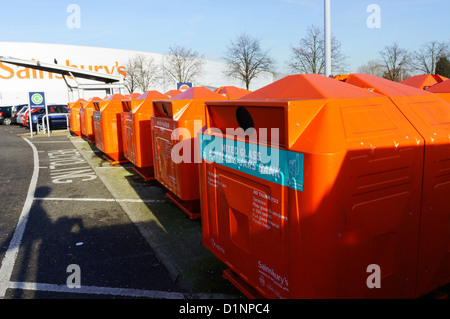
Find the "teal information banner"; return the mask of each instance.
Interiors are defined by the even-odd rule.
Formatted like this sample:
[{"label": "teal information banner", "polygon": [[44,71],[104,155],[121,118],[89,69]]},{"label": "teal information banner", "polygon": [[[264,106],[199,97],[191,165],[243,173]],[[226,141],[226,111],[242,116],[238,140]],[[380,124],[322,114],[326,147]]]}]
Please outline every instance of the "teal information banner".
[{"label": "teal information banner", "polygon": [[199,134],[200,151],[202,159],[219,164],[238,171],[284,186],[289,187],[296,190],[303,191],[303,164],[304,158],[303,154],[252,143],[241,142],[229,139],[224,139],[220,137],[202,134]]}]

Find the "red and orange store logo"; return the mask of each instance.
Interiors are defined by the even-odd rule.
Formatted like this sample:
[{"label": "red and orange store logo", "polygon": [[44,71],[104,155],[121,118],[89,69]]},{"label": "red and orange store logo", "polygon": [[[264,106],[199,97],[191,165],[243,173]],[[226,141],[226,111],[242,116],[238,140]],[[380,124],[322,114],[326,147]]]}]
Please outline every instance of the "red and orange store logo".
[{"label": "red and orange store logo", "polygon": [[[0,79],[6,79],[4,80],[13,79],[62,79],[62,76],[48,72],[28,68],[24,67],[11,65],[0,62]],[[123,75],[125,79],[127,75],[125,66],[121,65],[116,61],[114,65],[110,66],[104,65],[75,65],[70,63],[70,60],[66,60],[65,63],[66,66],[78,68],[92,71],[110,74],[116,74],[118,73]]]}]

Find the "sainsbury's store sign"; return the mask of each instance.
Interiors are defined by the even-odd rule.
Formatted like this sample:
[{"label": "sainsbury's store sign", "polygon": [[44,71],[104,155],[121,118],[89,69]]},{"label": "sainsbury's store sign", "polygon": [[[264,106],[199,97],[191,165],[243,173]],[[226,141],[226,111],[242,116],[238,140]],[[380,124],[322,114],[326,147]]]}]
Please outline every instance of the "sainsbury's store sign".
[{"label": "sainsbury's store sign", "polygon": [[[57,75],[50,72],[47,72],[9,64],[0,62],[0,79],[8,80],[9,79],[62,79],[62,75]],[[66,60],[64,65],[71,67],[82,69],[109,74],[116,74],[118,73],[126,77],[127,75],[125,66],[121,65],[116,60],[114,65],[75,65],[70,62],[70,60]]]}]

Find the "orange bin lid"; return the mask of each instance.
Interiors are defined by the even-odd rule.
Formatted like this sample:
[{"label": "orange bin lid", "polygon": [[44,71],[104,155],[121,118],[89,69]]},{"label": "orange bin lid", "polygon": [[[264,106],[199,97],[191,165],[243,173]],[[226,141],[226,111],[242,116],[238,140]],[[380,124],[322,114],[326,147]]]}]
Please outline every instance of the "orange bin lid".
[{"label": "orange bin lid", "polygon": [[181,100],[202,99],[207,99],[211,98],[212,99],[217,97],[217,93],[216,93],[205,87],[192,87],[185,91],[172,98],[172,100]]},{"label": "orange bin lid", "polygon": [[[242,127],[245,131],[248,127],[252,127],[257,131],[262,128],[267,129],[267,140],[271,139],[271,130],[278,128],[280,145],[292,149],[297,142],[298,137],[302,130],[306,129],[315,116],[329,100],[346,99],[383,99],[387,99],[376,93],[352,86],[318,74],[297,74],[288,76],[240,98],[235,100],[217,101],[206,101],[207,127],[214,127],[225,133],[228,128],[235,128]],[[251,125],[246,125],[246,117],[251,119]],[[298,112],[302,114],[298,116],[290,115]],[[309,102],[306,104],[302,104],[304,100]],[[241,113],[238,109],[244,109]],[[250,116],[245,116],[246,112]]]},{"label": "orange bin lid", "polygon": [[118,94],[114,94],[100,101],[99,102],[99,111],[103,111],[110,107],[116,107],[120,105],[120,110],[122,110],[122,104],[120,103],[113,103],[111,102],[118,101],[122,101],[127,99],[124,95]]},{"label": "orange bin lid", "polygon": [[183,92],[180,90],[170,90],[164,94],[170,98],[172,98],[176,96],[181,93]]},{"label": "orange bin lid", "polygon": [[450,80],[445,80],[447,81],[444,81],[434,85],[426,90],[427,91],[437,95],[438,96],[449,103],[450,103]]},{"label": "orange bin lid", "polygon": [[450,80],[448,80],[438,83],[427,89],[426,90],[426,91],[434,93],[450,93]]},{"label": "orange bin lid", "polygon": [[344,81],[349,84],[368,89],[391,98],[392,100],[424,138],[428,142],[437,141],[438,136],[437,132],[441,131],[443,139],[448,140],[448,133],[450,133],[450,111],[449,104],[428,90],[423,90],[399,83],[367,74],[350,74]]},{"label": "orange bin lid", "polygon": [[155,90],[151,90],[141,94],[135,95],[133,99],[126,99],[122,100],[122,104],[124,112],[130,112],[134,113],[141,112],[151,112],[153,115],[153,105],[149,102],[156,100],[166,99],[168,95],[165,95]]},{"label": "orange bin lid", "polygon": [[362,88],[387,96],[406,96],[423,95],[428,93],[417,88],[401,83],[395,82],[382,78],[367,74],[359,73],[355,73],[353,74],[341,75],[336,77],[337,80]]},{"label": "orange bin lid", "polygon": [[86,100],[82,98],[78,99],[77,101],[68,103],[68,108],[70,109],[75,106],[80,107],[82,107],[83,103],[87,101]]},{"label": "orange bin lid", "polygon": [[124,95],[125,100],[126,99],[131,99],[131,100],[135,99],[143,94],[139,93],[130,93],[132,94]]},{"label": "orange bin lid", "polygon": [[[168,96],[163,94],[158,91],[154,90],[150,90],[137,97],[135,100],[132,110],[133,113],[140,112],[149,112],[149,108],[153,107],[152,103],[148,103],[149,101],[165,99],[169,97]],[[153,113],[152,109],[150,113]]]},{"label": "orange bin lid", "polygon": [[122,106],[124,111],[132,111],[136,106],[136,99],[137,99],[143,94],[137,93],[131,93],[133,94],[124,95],[124,99],[122,101]]},{"label": "orange bin lid", "polygon": [[243,100],[293,100],[320,99],[360,98],[373,97],[375,95],[356,88],[343,86],[338,82],[330,78],[317,74],[301,74],[299,75],[292,75],[288,76],[240,98]]},{"label": "orange bin lid", "polygon": [[193,109],[187,106],[193,106],[195,105],[191,102],[195,100],[201,101],[212,100],[223,100],[227,99],[223,96],[210,90],[210,89],[203,87],[192,87],[185,91],[168,100],[154,100],[155,116],[171,117],[175,119],[179,120],[181,116],[189,114],[192,118],[204,115],[203,103],[199,104],[195,106],[201,106],[201,108],[197,107]]},{"label": "orange bin lid", "polygon": [[236,99],[240,98],[245,95],[249,93],[251,93],[251,91],[241,88],[239,88],[235,86],[223,86],[214,91],[215,92],[224,96],[228,98],[229,99]]},{"label": "orange bin lid", "polygon": [[86,103],[83,103],[83,104],[82,108],[87,109],[95,109],[94,104],[94,102],[98,102],[103,100],[102,99],[98,97],[94,97],[86,101]]},{"label": "orange bin lid", "polygon": [[447,80],[447,78],[439,75],[437,74],[433,75],[429,74],[423,74],[421,75],[416,75],[402,81],[400,83],[421,89],[425,89],[443,81]]}]

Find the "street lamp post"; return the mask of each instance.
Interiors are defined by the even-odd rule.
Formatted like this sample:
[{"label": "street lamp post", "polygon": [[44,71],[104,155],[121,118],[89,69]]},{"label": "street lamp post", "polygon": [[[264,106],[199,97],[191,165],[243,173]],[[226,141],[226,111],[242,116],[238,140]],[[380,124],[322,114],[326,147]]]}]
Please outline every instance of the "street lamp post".
[{"label": "street lamp post", "polygon": [[324,0],[324,23],[325,47],[324,45],[325,53],[325,62],[324,75],[328,77],[331,75],[331,39],[330,6],[330,0]]}]

